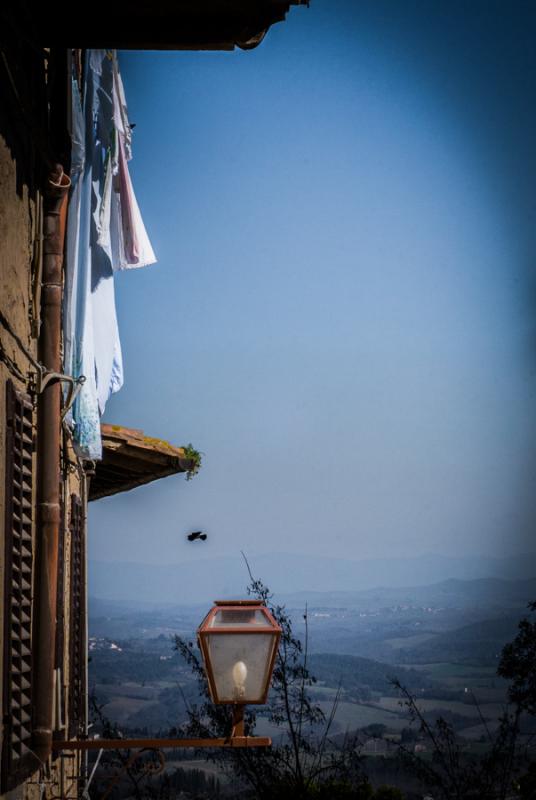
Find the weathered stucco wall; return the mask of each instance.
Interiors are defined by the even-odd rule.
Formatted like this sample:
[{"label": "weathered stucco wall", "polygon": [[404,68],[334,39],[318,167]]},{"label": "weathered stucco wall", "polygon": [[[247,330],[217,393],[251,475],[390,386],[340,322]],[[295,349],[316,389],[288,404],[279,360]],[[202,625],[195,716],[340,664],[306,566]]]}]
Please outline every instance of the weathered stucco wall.
[{"label": "weathered stucco wall", "polygon": [[31,303],[31,266],[32,262],[36,204],[34,200],[29,198],[27,188],[23,186],[21,198],[16,191],[16,182],[15,163],[4,141],[0,136],[0,294],[2,311],[23,341],[31,349],[35,350],[35,343],[31,339],[30,311]]},{"label": "weathered stucco wall", "polygon": [[[4,141],[0,136],[0,310],[24,345],[32,355],[36,357],[36,342],[32,337],[30,316],[31,290],[32,232],[35,216],[35,202],[29,198],[27,188],[23,188],[22,196],[17,195],[15,164]],[[28,391],[26,378],[31,365],[24,353],[10,334],[0,325],[0,515],[0,674],[3,674],[4,632],[4,601],[5,497],[6,383],[10,378],[18,391]],[[3,697],[0,691],[0,706],[2,719],[9,711],[2,708]]]},{"label": "weathered stucco wall", "polygon": [[[0,136],[0,311],[21,341],[23,349],[0,322],[0,675],[4,676],[3,654],[4,650],[4,599],[6,420],[6,383],[10,379],[17,391],[29,392],[29,374],[36,371],[24,352],[24,348],[37,360],[38,313],[34,309],[34,282],[39,280],[38,255],[34,245],[39,245],[40,226],[37,216],[39,197],[31,198],[25,185],[17,194],[15,163],[4,140]],[[85,481],[81,466],[68,441],[62,453],[62,475],[58,476],[62,483],[65,534],[63,595],[64,601],[64,653],[59,691],[62,695],[64,711],[68,711],[67,684],[69,676],[70,568],[70,534],[69,499],[73,493],[83,500],[85,509]],[[60,780],[60,759],[53,760],[51,773],[44,782],[45,797],[67,796],[66,791],[70,784],[69,797],[77,796],[76,782],[73,790],[72,778],[80,773],[80,758],[74,758],[64,762],[63,786]],[[11,800],[37,800],[40,796],[39,774],[37,772],[28,782],[0,797]],[[10,711],[2,708],[3,691],[0,691],[0,719]],[[36,534],[34,513],[34,553]]]}]

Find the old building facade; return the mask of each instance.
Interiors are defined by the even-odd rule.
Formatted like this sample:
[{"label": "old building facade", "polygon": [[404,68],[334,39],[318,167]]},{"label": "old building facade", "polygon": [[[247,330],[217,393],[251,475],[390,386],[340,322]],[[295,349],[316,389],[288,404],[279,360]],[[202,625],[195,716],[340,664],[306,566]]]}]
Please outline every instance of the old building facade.
[{"label": "old building facade", "polygon": [[[38,597],[37,560],[47,557],[42,546],[38,553],[37,538],[38,468],[37,452],[39,391],[46,376],[40,362],[40,278],[44,253],[44,205],[42,192],[29,181],[22,180],[12,151],[4,139],[0,139],[0,269],[2,298],[0,336],[0,450],[3,467],[0,485],[0,518],[2,522],[0,596],[2,626],[0,656],[3,681],[0,699],[2,710],[1,793],[10,792],[39,774],[40,762],[34,746],[35,675],[39,672],[41,655],[35,640]],[[85,466],[76,456],[67,430],[60,427],[61,437],[58,448],[57,503],[51,511],[57,523],[55,586],[47,585],[47,601],[53,605],[56,635],[47,641],[52,677],[49,697],[51,708],[51,735],[76,735],[85,732],[86,710],[86,656],[85,543],[87,490]],[[35,786],[26,783],[27,796],[39,796],[39,779],[35,777]],[[60,769],[56,759],[51,762],[52,773]],[[71,773],[79,770],[71,763]]]},{"label": "old building facade", "polygon": [[[102,426],[103,454],[99,462],[85,460],[77,451],[66,414],[80,384],[64,373],[63,352],[64,248],[70,189],[72,66],[83,62],[83,50],[41,46],[58,38],[49,14],[22,3],[18,8],[2,10],[0,78],[0,465],[0,616],[1,798],[81,798],[87,777],[83,753],[56,748],[58,742],[87,737],[87,502],[169,475],[196,470],[198,463],[192,453],[119,426]],[[224,49],[256,47],[271,24],[282,19],[293,3],[265,0],[254,4],[238,2],[157,3],[168,23],[155,27],[155,17],[147,18],[146,9],[133,4],[128,30],[112,15],[105,42],[100,42],[101,31],[89,27],[77,35],[89,46],[186,49]]]}]

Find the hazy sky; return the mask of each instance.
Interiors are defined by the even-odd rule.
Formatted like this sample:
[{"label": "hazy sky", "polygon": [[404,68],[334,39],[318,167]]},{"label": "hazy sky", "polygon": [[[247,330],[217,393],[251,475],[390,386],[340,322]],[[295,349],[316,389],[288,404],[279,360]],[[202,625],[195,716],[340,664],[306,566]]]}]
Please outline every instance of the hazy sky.
[{"label": "hazy sky", "polygon": [[[191,482],[175,477],[90,505],[90,558],[165,563],[246,551],[300,552],[354,558],[426,553],[499,555],[534,550],[536,445],[536,282],[534,277],[536,156],[536,16],[533,2],[369,0],[312,0],[310,8],[292,8],[285,23],[275,25],[257,50],[227,53],[121,53],[120,60],[134,132],[133,181],[159,264],[117,276],[116,289],[125,367],[125,387],[110,402],[104,419],[180,444],[191,442],[205,454],[201,474]],[[207,543],[186,544],[185,534],[195,528],[209,532]]]}]

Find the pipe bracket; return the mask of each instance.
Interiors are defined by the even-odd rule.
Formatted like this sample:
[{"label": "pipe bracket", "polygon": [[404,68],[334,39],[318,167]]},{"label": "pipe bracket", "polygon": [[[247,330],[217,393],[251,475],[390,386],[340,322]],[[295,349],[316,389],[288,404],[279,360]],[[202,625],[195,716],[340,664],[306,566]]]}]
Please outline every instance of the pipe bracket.
[{"label": "pipe bracket", "polygon": [[39,395],[53,382],[67,383],[69,386],[69,390],[61,416],[62,421],[72,406],[83,385],[86,380],[86,376],[82,375],[75,379],[74,377],[53,371],[50,371],[42,366],[37,373],[36,392]]}]

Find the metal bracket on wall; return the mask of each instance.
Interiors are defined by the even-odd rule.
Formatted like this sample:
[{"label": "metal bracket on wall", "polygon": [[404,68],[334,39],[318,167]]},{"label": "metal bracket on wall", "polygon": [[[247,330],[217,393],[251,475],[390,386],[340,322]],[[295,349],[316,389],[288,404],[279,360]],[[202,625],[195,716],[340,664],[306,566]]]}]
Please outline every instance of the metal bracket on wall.
[{"label": "metal bracket on wall", "polygon": [[[100,800],[108,800],[114,788],[125,773],[129,773],[136,761],[141,760],[140,768],[143,775],[150,777],[162,773],[165,768],[165,758],[162,749],[191,748],[197,749],[206,748],[246,748],[269,747],[273,744],[271,738],[240,735],[236,735],[235,730],[241,716],[236,715],[231,736],[224,738],[160,739],[91,739],[54,741],[52,747],[64,757],[67,751],[98,751],[97,759],[81,795],[84,800],[89,800],[89,789],[104,751],[113,750],[134,750],[132,754],[128,753],[122,760],[121,769],[112,776]],[[144,763],[143,758],[151,755],[153,759]]]},{"label": "metal bracket on wall", "polygon": [[234,735],[226,737],[213,738],[161,739],[157,738],[149,739],[99,739],[101,738],[58,741],[54,741],[52,745],[54,751],[122,750],[127,749],[156,750],[167,749],[192,748],[196,749],[207,748],[246,748],[269,747],[273,744],[271,737],[263,737],[240,735]]},{"label": "metal bracket on wall", "polygon": [[56,372],[47,370],[41,367],[36,376],[37,377],[35,390],[38,395],[42,393],[48,385],[55,381],[68,384],[69,388],[66,400],[61,415],[62,422],[72,405],[86,380],[86,377],[82,375],[77,378]]}]

